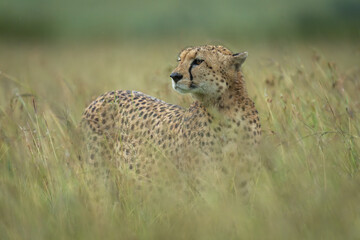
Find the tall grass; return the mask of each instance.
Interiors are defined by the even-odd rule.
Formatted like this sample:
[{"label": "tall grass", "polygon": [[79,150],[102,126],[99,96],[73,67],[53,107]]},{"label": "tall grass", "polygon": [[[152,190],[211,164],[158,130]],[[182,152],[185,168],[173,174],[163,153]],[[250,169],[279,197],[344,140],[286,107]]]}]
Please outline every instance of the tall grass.
[{"label": "tall grass", "polygon": [[[249,91],[259,111],[263,128],[263,139],[260,153],[264,166],[260,173],[248,204],[244,204],[226,187],[216,185],[201,194],[185,194],[170,183],[165,190],[152,197],[148,189],[137,190],[119,180],[121,176],[115,172],[110,175],[111,187],[100,183],[95,187],[86,181],[84,171],[78,159],[79,151],[77,125],[84,107],[96,96],[110,89],[130,89],[139,90],[173,103],[187,106],[192,99],[177,94],[170,89],[169,73],[176,63],[176,54],[180,48],[174,44],[143,46],[130,45],[118,46],[14,46],[2,44],[0,48],[0,213],[0,239],[358,239],[360,235],[360,180],[359,176],[360,148],[360,80],[360,47],[353,44],[320,46],[311,48],[300,45],[276,47],[245,46],[251,55],[243,67]],[[245,48],[234,44],[232,48]]]}]

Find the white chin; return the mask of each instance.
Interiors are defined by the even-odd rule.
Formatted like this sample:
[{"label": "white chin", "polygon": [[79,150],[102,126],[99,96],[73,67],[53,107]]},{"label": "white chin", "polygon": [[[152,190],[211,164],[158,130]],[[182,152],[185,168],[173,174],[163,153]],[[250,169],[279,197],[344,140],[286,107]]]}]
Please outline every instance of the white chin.
[{"label": "white chin", "polygon": [[185,94],[189,92],[187,91],[186,91],[178,87],[176,87],[175,90],[180,93],[183,94]]},{"label": "white chin", "polygon": [[189,90],[185,89],[182,88],[176,85],[173,85],[173,89],[178,92],[182,94],[190,93],[189,92]]},{"label": "white chin", "polygon": [[188,91],[182,89],[182,88],[177,85],[176,84],[173,79],[172,82],[172,88],[176,91],[182,94],[184,94],[188,92]]},{"label": "white chin", "polygon": [[176,91],[177,91],[176,86],[176,85],[173,79],[172,80],[172,88]]}]

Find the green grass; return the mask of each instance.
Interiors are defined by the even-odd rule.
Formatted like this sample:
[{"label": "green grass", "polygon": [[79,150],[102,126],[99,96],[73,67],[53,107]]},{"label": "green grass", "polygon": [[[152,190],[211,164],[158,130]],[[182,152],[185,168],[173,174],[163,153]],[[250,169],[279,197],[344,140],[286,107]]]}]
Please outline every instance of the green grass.
[{"label": "green grass", "polygon": [[173,103],[188,106],[191,100],[190,96],[182,96],[171,90],[169,76],[176,63],[176,55],[185,44],[168,43],[160,44],[87,45],[45,46],[0,44],[0,239],[360,239],[360,179],[359,175],[360,149],[360,46],[349,43],[325,44],[320,42],[315,44],[295,44],[284,46],[265,46],[246,44],[229,44],[232,50],[248,50],[250,55],[244,66],[248,89],[259,111],[263,128],[263,139],[260,153],[264,164],[249,204],[244,204],[227,188],[216,184],[206,193],[187,195],[170,184],[166,190],[152,197],[146,189],[137,191],[119,180],[119,173],[112,172],[110,179],[113,187],[98,186],[94,187],[87,182],[77,156],[78,146],[76,127],[84,108],[94,97],[112,89],[129,89],[138,90]]}]

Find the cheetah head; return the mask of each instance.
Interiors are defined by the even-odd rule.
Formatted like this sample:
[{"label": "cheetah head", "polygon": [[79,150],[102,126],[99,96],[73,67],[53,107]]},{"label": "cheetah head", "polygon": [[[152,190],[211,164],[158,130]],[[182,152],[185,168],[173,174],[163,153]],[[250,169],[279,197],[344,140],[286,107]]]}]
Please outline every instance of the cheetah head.
[{"label": "cheetah head", "polygon": [[181,52],[178,58],[178,65],[171,74],[173,88],[181,94],[190,93],[198,100],[209,99],[216,99],[224,93],[231,84],[230,80],[234,79],[248,55],[247,52],[238,53],[234,54],[229,50],[222,46],[217,46],[208,45],[204,46],[187,48]]}]

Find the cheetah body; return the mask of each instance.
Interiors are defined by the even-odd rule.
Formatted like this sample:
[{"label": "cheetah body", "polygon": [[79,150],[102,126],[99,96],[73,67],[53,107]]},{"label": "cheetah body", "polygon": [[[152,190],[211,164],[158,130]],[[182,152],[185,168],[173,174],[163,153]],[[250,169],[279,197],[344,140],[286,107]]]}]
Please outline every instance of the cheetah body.
[{"label": "cheetah body", "polygon": [[[175,105],[167,103],[139,92],[131,91],[111,91],[100,96],[87,107],[82,118],[82,125],[88,144],[90,162],[96,165],[111,158],[118,168],[134,170],[137,174],[148,177],[152,174],[154,166],[158,164],[159,154],[169,158],[178,169],[196,168],[205,161],[221,160],[230,146],[251,148],[258,143],[260,135],[260,123],[257,111],[252,100],[248,97],[240,67],[247,56],[234,54],[222,46],[203,46],[183,50],[180,55],[178,67],[173,71],[182,77],[173,82],[174,89],[182,93],[190,93],[196,99],[188,109]],[[196,159],[192,156],[195,152],[199,155]],[[194,65],[195,60],[198,64]]]}]

